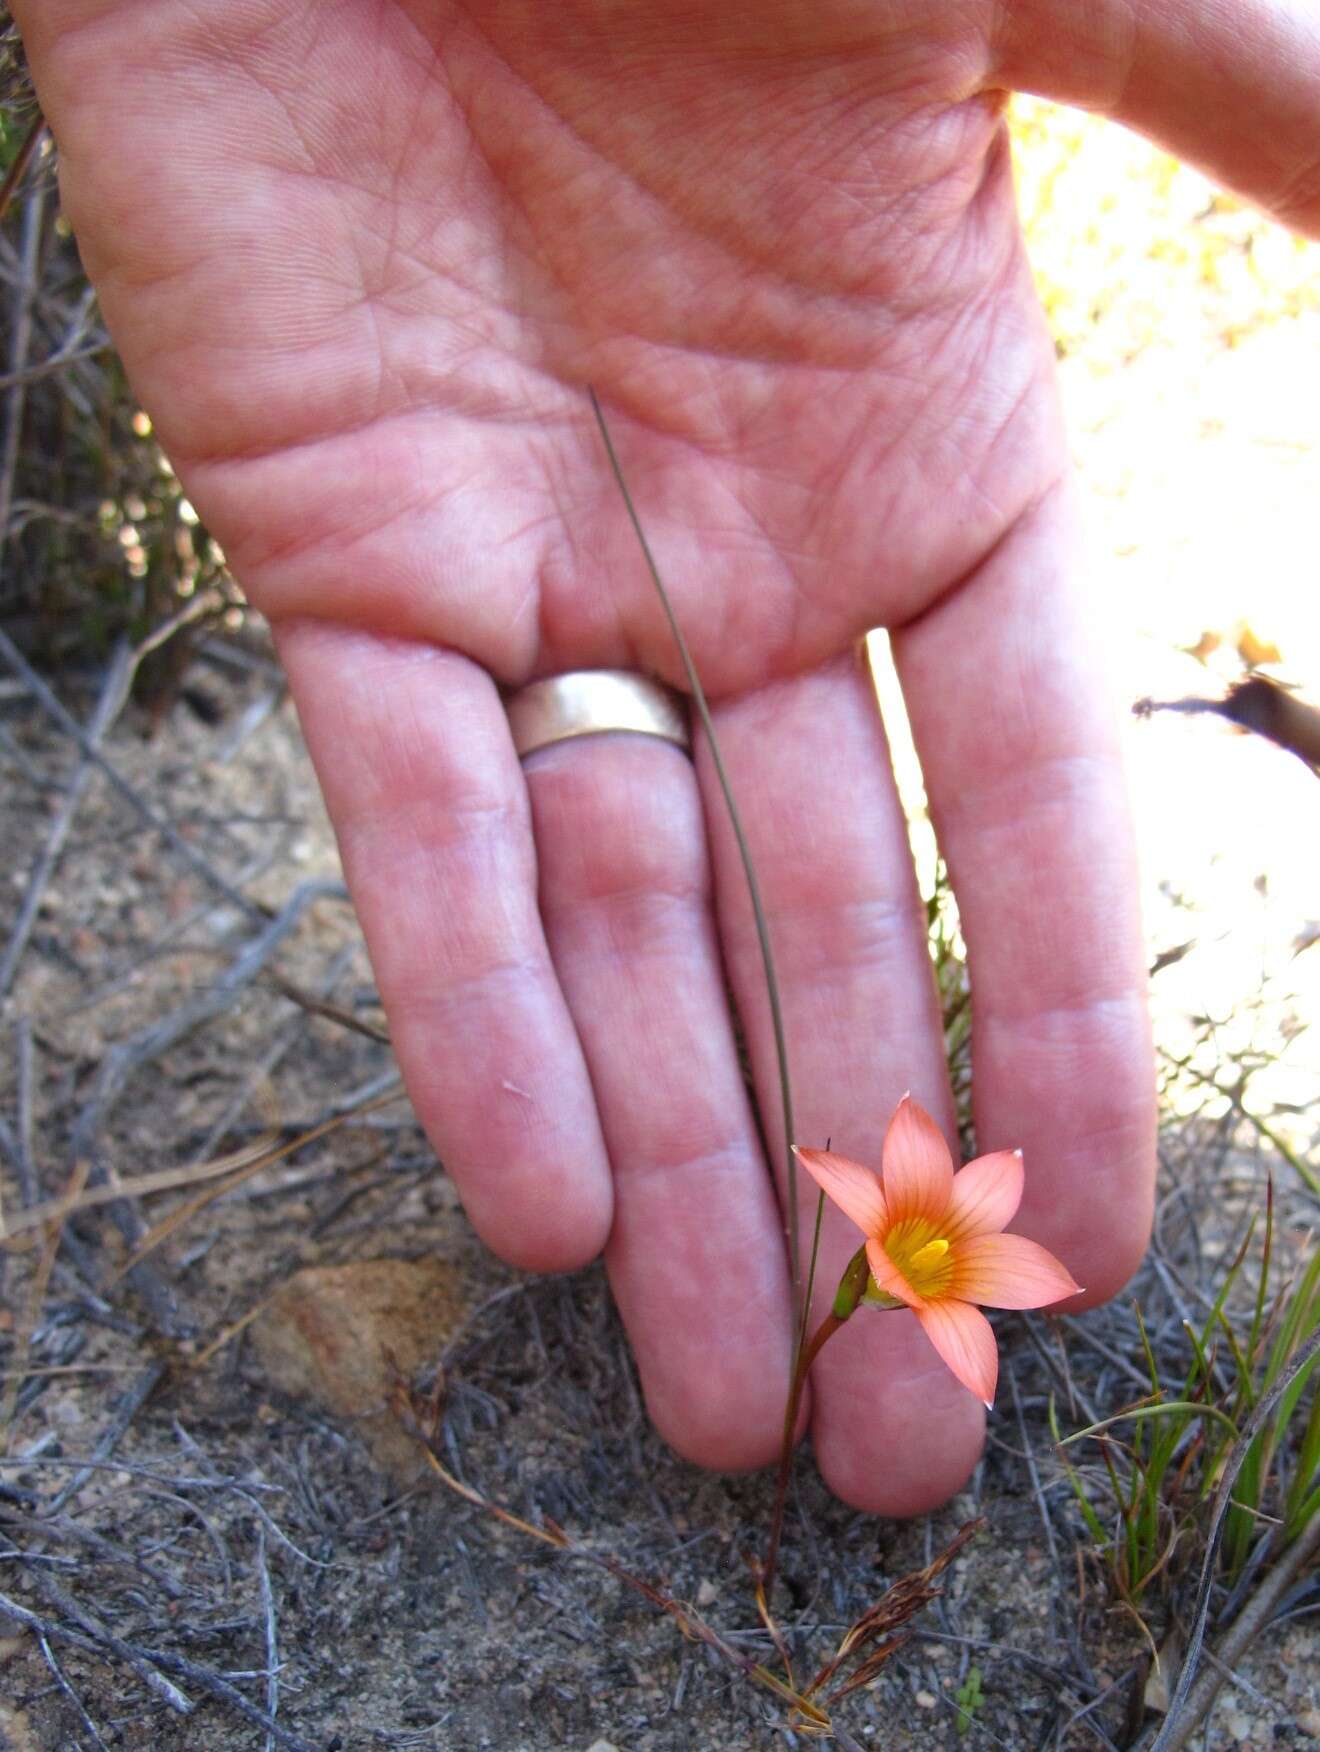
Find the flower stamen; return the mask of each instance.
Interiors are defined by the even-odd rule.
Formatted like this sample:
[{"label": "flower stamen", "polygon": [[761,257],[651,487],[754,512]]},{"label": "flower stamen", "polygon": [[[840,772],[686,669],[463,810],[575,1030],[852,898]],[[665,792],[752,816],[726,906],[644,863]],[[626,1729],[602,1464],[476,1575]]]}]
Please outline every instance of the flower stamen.
[{"label": "flower stamen", "polygon": [[[885,1251],[918,1295],[926,1298],[937,1297],[945,1293],[952,1278],[953,1260],[950,1256],[950,1242],[942,1236],[930,1234],[930,1225],[922,1224],[916,1234],[897,1235],[885,1244]],[[925,1234],[921,1235],[920,1228],[925,1228]]]},{"label": "flower stamen", "polygon": [[937,1237],[921,1248],[911,1256],[910,1263],[911,1270],[919,1273],[937,1264],[949,1250],[949,1243],[946,1239]]}]

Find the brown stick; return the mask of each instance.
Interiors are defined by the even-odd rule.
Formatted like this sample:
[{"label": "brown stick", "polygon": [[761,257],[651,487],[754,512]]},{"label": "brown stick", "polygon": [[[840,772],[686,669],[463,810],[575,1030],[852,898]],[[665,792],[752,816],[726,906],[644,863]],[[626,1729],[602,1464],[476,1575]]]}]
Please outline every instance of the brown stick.
[{"label": "brown stick", "polygon": [[1320,775],[1320,709],[1295,696],[1289,689],[1262,675],[1253,675],[1232,687],[1223,699],[1191,697],[1172,701],[1138,700],[1133,709],[1136,716],[1146,717],[1157,711],[1215,714],[1270,741],[1292,753]]}]

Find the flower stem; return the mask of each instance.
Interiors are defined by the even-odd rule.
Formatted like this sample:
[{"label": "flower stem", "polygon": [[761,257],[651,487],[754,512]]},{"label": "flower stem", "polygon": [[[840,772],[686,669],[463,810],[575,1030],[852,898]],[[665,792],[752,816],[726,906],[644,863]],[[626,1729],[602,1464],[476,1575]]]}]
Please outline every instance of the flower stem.
[{"label": "flower stem", "polygon": [[803,1289],[796,1158],[793,1151],[796,1134],[785,1024],[768,923],[752,854],[725,765],[707,700],[696,665],[642,525],[595,390],[588,385],[588,393],[606,454],[684,667],[693,701],[699,716],[742,863],[762,961],[779,1076],[786,1169],[788,1233],[794,1302],[794,1357],[799,1354],[809,1301]]},{"label": "flower stem", "polygon": [[768,1602],[774,1586],[794,1447],[794,1433],[803,1392],[810,1369],[823,1346],[845,1322],[832,1310],[823,1320],[807,1344],[800,1346],[786,1406],[775,1498],[766,1555],[761,1572],[761,1585]]}]

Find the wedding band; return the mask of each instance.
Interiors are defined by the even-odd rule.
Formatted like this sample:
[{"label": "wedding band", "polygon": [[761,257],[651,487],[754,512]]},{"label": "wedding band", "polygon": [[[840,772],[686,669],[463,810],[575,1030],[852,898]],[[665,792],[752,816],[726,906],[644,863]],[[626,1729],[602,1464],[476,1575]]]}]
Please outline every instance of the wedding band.
[{"label": "wedding band", "polygon": [[520,759],[550,744],[578,737],[620,731],[660,737],[690,752],[691,742],[686,712],[681,696],[662,684],[631,672],[611,670],[568,672],[533,682],[506,699],[505,707],[515,747]]}]

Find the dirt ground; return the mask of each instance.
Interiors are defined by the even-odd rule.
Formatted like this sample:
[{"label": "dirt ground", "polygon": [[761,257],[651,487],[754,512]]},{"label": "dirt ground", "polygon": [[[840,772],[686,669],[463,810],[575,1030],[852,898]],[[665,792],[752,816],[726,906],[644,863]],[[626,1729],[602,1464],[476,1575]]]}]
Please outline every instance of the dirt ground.
[{"label": "dirt ground", "polygon": [[[183,694],[158,730],[136,705],[116,716],[97,766],[21,676],[0,681],[0,947],[11,943],[29,891],[40,898],[0,1016],[0,1190],[11,1237],[1,1251],[0,1748],[481,1748],[664,1752],[803,1744],[782,1703],[600,1564],[602,1558],[691,1604],[739,1657],[774,1662],[748,1583],[773,1494],[770,1477],[714,1478],[678,1462],[651,1433],[600,1272],[536,1281],[508,1271],[480,1250],[404,1100],[389,1101],[393,1071],[367,966],[300,737],[259,626],[199,643]],[[1214,627],[1231,663],[1242,619],[1316,690],[1314,518],[1320,395],[1302,409],[1286,392],[1319,358],[1313,260],[1266,277],[1242,312],[1238,260],[1278,249],[1273,230],[1180,181],[1158,154],[1029,107],[1022,126],[1080,129],[1061,173],[1109,190],[1164,176],[1189,261],[1169,263],[1169,228],[1106,244],[1103,200],[1073,226],[1088,257],[1039,256],[1113,615],[1119,697],[1214,687],[1215,676],[1185,649]],[[1049,1407],[1072,1429],[1137,1397],[1137,1332],[1127,1303],[1072,1323],[1003,1316],[1004,1381],[984,1460],[965,1494],[927,1522],[878,1524],[831,1501],[803,1456],[785,1540],[783,1626],[799,1673],[826,1658],[850,1620],[977,1516],[986,1520],[890,1662],[836,1711],[840,1743],[902,1748],[1125,1746],[1149,1728],[1147,1635],[1109,1591],[1050,1436]],[[1315,778],[1288,757],[1197,719],[1132,724],[1153,958],[1191,942],[1154,980],[1161,1046],[1208,1075],[1261,1059],[1258,1106],[1286,1151],[1317,1164],[1315,1041]],[[282,1388],[262,1337],[294,1272],[385,1258],[428,1262],[452,1317],[415,1373],[442,1366],[447,1390],[440,1457],[465,1484],[533,1523],[562,1525],[577,1551],[552,1551],[428,1477],[409,1484],[378,1467],[380,1423],[335,1414]],[[1303,1256],[1317,1202],[1238,1103],[1168,1068],[1161,1213],[1152,1260],[1134,1289],[1162,1362],[1174,1371],[1184,1309],[1204,1309],[1238,1225],[1275,1175],[1281,1246]],[[1320,1742],[1320,1644],[1315,1577],[1303,1577],[1222,1694],[1197,1745],[1284,1748]],[[340,1123],[247,1177],[149,1191],[141,1178],[296,1139]],[[123,1194],[64,1223],[58,1248],[21,1214],[85,1179]],[[58,700],[88,726],[107,685],[103,668],[58,676]],[[1185,1614],[1193,1576],[1145,1601],[1154,1636]],[[1093,266],[1111,289],[1100,312],[1059,291]],[[68,834],[46,880],[32,884],[55,829]]]}]

